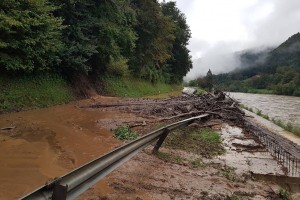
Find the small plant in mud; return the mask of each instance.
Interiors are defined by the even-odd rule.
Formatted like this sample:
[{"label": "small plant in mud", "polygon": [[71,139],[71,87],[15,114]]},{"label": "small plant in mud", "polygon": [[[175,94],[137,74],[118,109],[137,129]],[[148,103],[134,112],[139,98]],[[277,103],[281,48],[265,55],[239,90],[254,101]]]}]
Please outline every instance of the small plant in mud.
[{"label": "small plant in mud", "polygon": [[262,116],[262,110],[258,109],[257,108],[256,114],[260,116]]},{"label": "small plant in mud", "polygon": [[291,200],[290,196],[288,191],[282,188],[281,188],[279,192],[279,198],[282,200]]},{"label": "small plant in mud", "polygon": [[114,130],[115,137],[120,140],[134,140],[138,138],[138,134],[130,130],[128,125],[125,125],[121,126]]},{"label": "small plant in mud", "polygon": [[238,181],[238,177],[235,171],[235,168],[227,166],[223,166],[225,167],[221,168],[220,173],[228,179],[228,180],[233,181]]},{"label": "small plant in mud", "polygon": [[177,155],[172,155],[174,154],[164,152],[158,151],[156,154],[158,158],[159,158],[167,162],[171,162],[179,164],[182,164],[183,163],[185,159]]},{"label": "small plant in mud", "polygon": [[191,164],[193,168],[202,168],[206,166],[206,162],[205,164],[201,159],[196,158],[198,159],[190,160],[190,164]]},{"label": "small plant in mud", "polygon": [[234,194],[232,194],[232,197],[231,195],[230,200],[242,200],[242,198]]}]

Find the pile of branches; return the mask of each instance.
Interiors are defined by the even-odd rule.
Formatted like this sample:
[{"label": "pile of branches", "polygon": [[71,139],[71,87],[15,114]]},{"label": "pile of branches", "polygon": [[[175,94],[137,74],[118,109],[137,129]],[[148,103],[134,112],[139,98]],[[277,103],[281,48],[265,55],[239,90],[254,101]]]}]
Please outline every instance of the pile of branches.
[{"label": "pile of branches", "polygon": [[187,96],[182,96],[163,99],[128,99],[120,101],[110,104],[103,104],[99,103],[88,106],[90,108],[115,109],[122,110],[128,112],[135,113],[140,116],[145,117],[153,116],[161,120],[169,120],[179,118],[186,118],[203,114],[208,113],[217,118],[227,121],[235,122],[235,124],[243,124],[244,118],[245,113],[238,107],[239,103],[222,92],[218,92],[217,94],[207,94]]}]

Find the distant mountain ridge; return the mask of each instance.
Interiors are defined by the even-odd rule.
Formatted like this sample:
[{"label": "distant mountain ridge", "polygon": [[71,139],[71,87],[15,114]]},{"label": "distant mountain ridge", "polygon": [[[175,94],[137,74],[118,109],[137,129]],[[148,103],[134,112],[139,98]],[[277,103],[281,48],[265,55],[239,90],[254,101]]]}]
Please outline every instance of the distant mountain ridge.
[{"label": "distant mountain ridge", "polygon": [[217,85],[223,89],[230,91],[251,92],[256,92],[254,91],[263,89],[278,94],[291,95],[300,96],[300,33],[296,33],[276,48],[268,48],[261,50],[248,50],[239,52],[239,56],[241,63],[241,67],[231,72],[223,74],[215,75],[215,81]]}]

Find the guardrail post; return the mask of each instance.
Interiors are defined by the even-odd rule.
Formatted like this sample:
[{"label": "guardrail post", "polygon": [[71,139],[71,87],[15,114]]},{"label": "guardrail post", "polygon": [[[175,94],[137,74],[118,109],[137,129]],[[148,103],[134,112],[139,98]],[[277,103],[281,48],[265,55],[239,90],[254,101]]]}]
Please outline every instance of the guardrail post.
[{"label": "guardrail post", "polygon": [[64,186],[58,183],[57,182],[54,186],[54,188],[52,196],[52,200],[66,200],[67,198],[68,189],[68,185]]},{"label": "guardrail post", "polygon": [[170,130],[166,128],[165,130],[164,128],[164,131],[155,145],[152,151],[152,153],[155,153],[153,154],[157,153],[162,144],[167,136],[169,134]]}]

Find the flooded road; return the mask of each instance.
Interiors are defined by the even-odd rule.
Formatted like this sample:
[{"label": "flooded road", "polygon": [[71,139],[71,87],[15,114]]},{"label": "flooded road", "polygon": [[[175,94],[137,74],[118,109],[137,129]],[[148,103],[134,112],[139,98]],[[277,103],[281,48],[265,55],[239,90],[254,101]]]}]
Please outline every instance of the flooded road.
[{"label": "flooded road", "polygon": [[300,126],[300,97],[285,96],[279,95],[258,94],[240,93],[229,93],[231,97],[235,98],[236,99],[246,106],[257,110],[258,109],[262,111],[262,113],[266,114],[271,118],[279,119],[286,123],[289,122],[294,125],[299,126]]},{"label": "flooded road", "polygon": [[[115,139],[110,131],[104,127],[99,125],[99,122],[108,119],[130,119],[131,115],[112,111],[103,111],[88,109],[82,109],[78,108],[82,102],[74,102],[74,103],[42,109],[38,109],[24,112],[0,115],[0,199],[17,199],[49,181],[54,178],[60,176],[85,163],[98,157],[120,145],[122,143]],[[101,192],[105,193],[110,190],[105,180],[95,186]],[[106,98],[101,101],[112,101],[112,99]],[[10,127],[13,129],[5,130],[1,130],[6,127]]]}]

